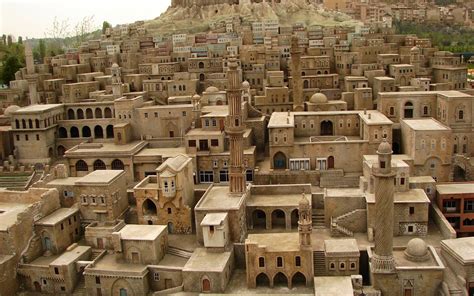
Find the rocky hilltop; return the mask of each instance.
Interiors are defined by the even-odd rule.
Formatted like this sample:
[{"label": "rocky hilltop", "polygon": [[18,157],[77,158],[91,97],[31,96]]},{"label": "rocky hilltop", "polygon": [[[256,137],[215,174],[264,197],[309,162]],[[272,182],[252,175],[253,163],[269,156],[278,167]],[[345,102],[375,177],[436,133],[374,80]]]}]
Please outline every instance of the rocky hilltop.
[{"label": "rocky hilltop", "polygon": [[201,6],[183,7],[179,6],[175,7],[171,7],[159,17],[146,23],[148,30],[160,33],[195,33],[208,31],[211,24],[236,16],[242,18],[243,21],[257,21],[265,19],[278,19],[281,25],[290,25],[296,23],[302,23],[308,26],[314,25],[331,26],[335,25],[348,26],[357,26],[359,23],[343,13],[325,11],[321,5],[307,2],[309,0],[282,0],[281,3],[273,4],[265,2],[259,3],[242,3],[237,5],[221,4]]}]

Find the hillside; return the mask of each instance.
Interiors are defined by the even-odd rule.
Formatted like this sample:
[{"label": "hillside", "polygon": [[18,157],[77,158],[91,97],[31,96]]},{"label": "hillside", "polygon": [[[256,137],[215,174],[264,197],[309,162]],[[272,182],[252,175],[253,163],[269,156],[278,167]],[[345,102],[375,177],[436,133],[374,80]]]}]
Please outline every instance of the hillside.
[{"label": "hillside", "polygon": [[344,26],[355,26],[360,23],[341,13],[331,12],[326,11],[319,6],[314,4],[308,4],[306,0],[282,0],[282,3],[273,6],[267,3],[260,3],[233,5],[224,4],[201,7],[184,8],[180,7],[170,8],[158,18],[146,22],[146,26],[149,31],[163,34],[178,33],[195,33],[209,31],[209,24],[221,21],[230,17],[237,16],[241,17],[243,21],[259,20],[266,19],[278,19],[282,25],[291,25],[295,23],[302,23],[308,26],[314,25],[331,26],[337,25]]}]

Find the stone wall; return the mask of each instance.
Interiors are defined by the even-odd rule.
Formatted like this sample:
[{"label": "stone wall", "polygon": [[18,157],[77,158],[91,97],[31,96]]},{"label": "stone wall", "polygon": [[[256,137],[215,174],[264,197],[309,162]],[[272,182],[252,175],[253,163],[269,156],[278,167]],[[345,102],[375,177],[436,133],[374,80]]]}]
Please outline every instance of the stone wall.
[{"label": "stone wall", "polygon": [[167,290],[173,288],[179,287],[183,285],[182,269],[173,267],[153,265],[148,266],[149,272],[148,276],[150,285],[150,290],[154,291],[158,291]]},{"label": "stone wall", "polygon": [[430,207],[429,212],[431,218],[435,223],[438,227],[444,239],[454,239],[457,237],[456,232],[454,229],[446,219],[441,211],[436,204],[432,203]]}]

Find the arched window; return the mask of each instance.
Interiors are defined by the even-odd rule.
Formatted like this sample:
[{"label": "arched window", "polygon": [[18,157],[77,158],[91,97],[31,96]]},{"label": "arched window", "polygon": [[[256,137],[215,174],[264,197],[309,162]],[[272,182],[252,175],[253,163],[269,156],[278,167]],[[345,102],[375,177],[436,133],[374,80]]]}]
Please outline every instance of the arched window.
[{"label": "arched window", "polygon": [[20,124],[18,119],[16,120],[15,121],[15,125],[16,129],[19,129],[20,128]]},{"label": "arched window", "polygon": [[265,267],[265,258],[263,257],[259,257],[259,267]]},{"label": "arched window", "polygon": [[75,165],[75,167],[77,172],[81,171],[82,172],[86,172],[88,171],[88,167],[87,163],[83,160],[78,160]]},{"label": "arched window", "polygon": [[29,119],[28,122],[28,126],[31,130],[33,127],[33,123],[32,119]]},{"label": "arched window", "polygon": [[93,165],[94,170],[106,170],[106,166],[104,162],[101,160],[99,159],[95,161]]},{"label": "arched window", "polygon": [[35,121],[35,126],[36,128],[40,128],[40,122],[37,118]]},{"label": "arched window", "polygon": [[22,128],[25,129],[26,129],[26,123],[25,119],[22,119]]},{"label": "arched window", "polygon": [[429,109],[428,106],[424,106],[423,109],[423,113],[424,115],[428,115],[429,111],[428,113]]},{"label": "arched window", "polygon": [[106,137],[109,138],[114,138],[114,130],[112,125],[108,125],[106,128]]},{"label": "arched window", "polygon": [[111,166],[112,170],[124,170],[124,165],[122,161],[118,159],[116,159],[112,161]]},{"label": "arched window", "polygon": [[463,120],[464,118],[464,111],[463,110],[459,110],[458,113],[458,118],[459,120]]},{"label": "arched window", "polygon": [[68,114],[67,112],[68,116],[69,121],[70,120],[74,120],[75,118],[75,113],[73,109],[68,109]]},{"label": "arched window", "polygon": [[77,119],[84,119],[84,111],[82,109],[78,109],[77,112]]},{"label": "arched window", "polygon": [[204,67],[204,63],[203,62],[199,62],[198,67],[200,68],[198,69],[203,69]]},{"label": "arched window", "polygon": [[108,107],[107,106],[104,110],[104,114],[105,116],[103,117],[108,118],[112,118],[112,110]]},{"label": "arched window", "polygon": [[413,104],[410,102],[406,102],[404,108],[404,118],[413,118],[414,110]]},{"label": "arched window", "polygon": [[95,111],[95,118],[102,118],[102,110],[100,108],[96,108]]},{"label": "arched window", "polygon": [[59,138],[67,138],[67,132],[66,128],[62,127],[60,127],[58,131],[58,134]]},{"label": "arched window", "polygon": [[93,113],[92,109],[88,108],[86,110],[86,118],[88,119],[92,119],[93,117]]}]

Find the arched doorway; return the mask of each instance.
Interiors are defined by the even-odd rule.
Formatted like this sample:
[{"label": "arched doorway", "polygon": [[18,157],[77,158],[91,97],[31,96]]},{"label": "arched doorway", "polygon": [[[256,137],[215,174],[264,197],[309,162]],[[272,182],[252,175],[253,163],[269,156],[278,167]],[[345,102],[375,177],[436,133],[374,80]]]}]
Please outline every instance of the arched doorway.
[{"label": "arched doorway", "polygon": [[262,210],[258,210],[257,208],[252,214],[253,229],[266,229],[266,213]]},{"label": "arched doorway", "polygon": [[331,157],[328,157],[328,167],[326,168],[330,169],[334,169],[335,163],[334,163],[335,161],[333,156],[329,156]]},{"label": "arched doorway", "polygon": [[79,138],[79,129],[76,127],[71,127],[70,132],[71,139],[72,138]]},{"label": "arched doorway", "polygon": [[75,113],[73,109],[68,109],[68,120],[74,120],[75,118]]},{"label": "arched doorway", "polygon": [[211,284],[209,279],[205,278],[202,281],[202,292],[207,293],[211,291]]},{"label": "arched doorway", "polygon": [[203,62],[199,62],[198,67],[199,69],[203,69],[205,66]]},{"label": "arched doorway", "polygon": [[174,232],[174,224],[172,222],[168,222],[167,225],[168,229],[168,233],[171,234]]},{"label": "arched doorway", "polygon": [[281,272],[280,272],[276,274],[273,280],[273,286],[278,287],[288,287],[288,280],[286,276]]},{"label": "arched doorway", "polygon": [[404,106],[404,118],[413,118],[414,110],[414,108],[413,103],[409,102],[406,102]]},{"label": "arched doorway", "polygon": [[294,274],[292,278],[292,287],[299,286],[306,286],[306,277],[300,272],[298,272]]},{"label": "arched doorway", "polygon": [[82,129],[82,137],[85,138],[87,137],[91,137],[91,130],[88,126],[84,126]]},{"label": "arched doorway", "polygon": [[121,288],[119,291],[119,296],[128,296],[127,290],[125,288]]},{"label": "arched doorway", "polygon": [[142,207],[142,211],[144,215],[157,215],[157,208],[154,202],[149,199],[146,199],[143,203]]},{"label": "arched doorway", "polygon": [[41,285],[38,281],[35,281],[34,284],[34,288],[36,292],[42,292]]},{"label": "arched doorway", "polygon": [[299,217],[298,209],[294,209],[291,213],[291,227],[294,229],[298,227],[298,223]]},{"label": "arched doorway", "polygon": [[332,136],[334,133],[333,129],[333,125],[332,121],[326,120],[321,122],[321,136]]},{"label": "arched doorway", "polygon": [[63,127],[60,127],[58,131],[58,134],[59,138],[67,138],[67,129]]},{"label": "arched doorway", "polygon": [[102,118],[102,110],[100,108],[96,108],[95,111],[95,118]]},{"label": "arched doorway", "polygon": [[44,245],[45,252],[46,251],[50,251],[52,247],[51,240],[49,237],[44,237],[43,239]]},{"label": "arched doorway", "polygon": [[94,132],[95,138],[102,138],[104,137],[103,132],[103,130],[101,126],[97,125],[96,127],[95,125]]},{"label": "arched doorway", "polygon": [[256,286],[259,287],[269,287],[270,285],[270,281],[268,277],[265,273],[260,273],[256,278]]},{"label": "arched doorway", "polygon": [[106,166],[104,162],[102,160],[98,159],[99,160],[96,160],[93,164],[94,171],[97,170],[106,170]]},{"label": "arched doorway", "polygon": [[274,162],[274,169],[286,169],[287,167],[287,160],[286,155],[281,152],[279,152],[275,154],[273,164]]},{"label": "arched doorway", "polygon": [[84,119],[84,113],[82,109],[78,109],[77,112],[77,119]]},{"label": "arched doorway", "polygon": [[272,229],[279,228],[285,228],[286,226],[286,216],[284,211],[277,209],[272,212],[272,217],[271,215],[272,221]]},{"label": "arched doorway", "polygon": [[112,118],[112,112],[110,108],[108,107],[104,109],[105,116],[103,117],[108,118]]},{"label": "arched doorway", "polygon": [[113,138],[114,138],[114,130],[112,125],[108,125],[106,128],[106,136],[108,139]]},{"label": "arched doorway", "polygon": [[60,157],[64,156],[66,150],[64,146],[61,145],[57,147],[57,155]]},{"label": "arched doorway", "polygon": [[468,181],[466,176],[466,172],[464,168],[462,166],[458,165],[455,164],[454,166],[453,179],[454,177],[453,181],[458,182],[463,182]]}]

